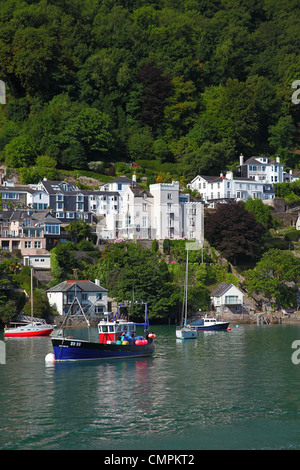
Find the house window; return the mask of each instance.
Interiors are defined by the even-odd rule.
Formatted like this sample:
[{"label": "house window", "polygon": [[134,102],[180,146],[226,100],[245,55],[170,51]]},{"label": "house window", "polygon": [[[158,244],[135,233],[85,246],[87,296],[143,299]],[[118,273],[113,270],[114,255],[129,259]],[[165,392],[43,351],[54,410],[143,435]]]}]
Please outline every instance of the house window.
[{"label": "house window", "polygon": [[104,307],[102,306],[95,306],[95,314],[99,314],[104,313]]},{"label": "house window", "polygon": [[46,222],[45,227],[45,234],[51,234],[58,235],[60,232],[60,226],[55,224],[47,224]]},{"label": "house window", "polygon": [[168,200],[172,199],[172,193],[168,193],[167,195],[167,199],[170,199]]},{"label": "house window", "polygon": [[26,248],[29,249],[31,248],[31,241],[25,241],[25,245],[24,245],[26,250]]},{"label": "house window", "polygon": [[227,295],[229,296],[225,296],[225,304],[230,305],[235,305],[239,303],[238,300],[238,296],[232,295]]},{"label": "house window", "polygon": [[147,211],[147,204],[142,204],[142,209],[144,212]]},{"label": "house window", "polygon": [[38,249],[41,248],[41,242],[39,241],[35,241],[34,244],[34,248]]}]

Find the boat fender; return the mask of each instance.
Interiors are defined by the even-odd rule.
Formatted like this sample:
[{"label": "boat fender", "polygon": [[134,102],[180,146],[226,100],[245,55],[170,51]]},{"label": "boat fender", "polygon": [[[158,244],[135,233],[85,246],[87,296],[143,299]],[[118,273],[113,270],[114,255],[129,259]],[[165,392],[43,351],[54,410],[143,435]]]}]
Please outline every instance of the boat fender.
[{"label": "boat fender", "polygon": [[157,336],[153,333],[149,333],[148,336],[148,338],[153,339],[157,338],[155,337]]},{"label": "boat fender", "polygon": [[52,363],[56,362],[55,361],[55,357],[53,353],[50,353],[46,355],[45,358],[45,362]]}]

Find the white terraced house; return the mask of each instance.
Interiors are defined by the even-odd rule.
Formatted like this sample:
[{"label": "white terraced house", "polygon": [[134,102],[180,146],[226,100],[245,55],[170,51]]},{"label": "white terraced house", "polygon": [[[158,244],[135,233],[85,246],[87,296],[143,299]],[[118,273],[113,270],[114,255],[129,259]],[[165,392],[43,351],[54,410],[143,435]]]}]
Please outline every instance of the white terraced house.
[{"label": "white terraced house", "polygon": [[182,238],[193,239],[203,242],[204,234],[203,226],[204,214],[204,207],[202,201],[190,202],[190,196],[186,195],[180,194],[178,182],[174,182],[168,184],[164,183],[153,184],[149,186],[149,190],[139,188],[134,185],[128,186],[123,194],[119,213],[108,216],[100,222],[97,227],[97,234],[99,239],[112,239],[116,238],[133,239],[178,239]]}]

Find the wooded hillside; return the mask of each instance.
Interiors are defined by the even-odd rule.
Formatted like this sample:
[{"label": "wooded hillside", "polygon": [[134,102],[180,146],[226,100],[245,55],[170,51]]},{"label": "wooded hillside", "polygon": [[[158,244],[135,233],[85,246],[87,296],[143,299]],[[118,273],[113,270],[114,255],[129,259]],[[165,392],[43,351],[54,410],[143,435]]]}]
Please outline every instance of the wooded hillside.
[{"label": "wooded hillside", "polygon": [[286,165],[295,168],[299,163],[299,154],[294,152],[299,146],[300,105],[292,103],[292,83],[300,78],[299,38],[300,34],[299,4],[297,0],[152,0],[2,0],[0,6],[0,78],[6,85],[6,105],[0,105],[0,153],[3,162],[13,168],[27,167],[35,164],[38,156],[50,156],[54,167],[69,169],[88,169],[92,162],[136,161],[140,159],[176,163],[176,173],[188,179],[199,173],[215,175],[236,162],[241,151],[247,158],[253,155],[279,155]]}]

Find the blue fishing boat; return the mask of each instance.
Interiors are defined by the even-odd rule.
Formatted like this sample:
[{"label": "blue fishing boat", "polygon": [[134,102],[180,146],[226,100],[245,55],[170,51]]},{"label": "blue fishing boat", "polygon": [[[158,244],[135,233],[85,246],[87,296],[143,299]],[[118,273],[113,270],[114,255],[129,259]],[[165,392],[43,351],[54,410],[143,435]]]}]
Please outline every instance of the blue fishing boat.
[{"label": "blue fishing boat", "polygon": [[[98,325],[99,342],[67,337],[56,337],[51,339],[54,353],[53,361],[57,362],[62,361],[94,360],[101,359],[116,359],[148,356],[152,355],[155,349],[154,340],[156,335],[151,333],[147,311],[147,303],[143,302],[123,302],[118,305],[117,313],[110,319],[108,314],[105,319],[101,320]],[[120,318],[120,309],[123,307],[128,307],[131,305],[144,305],[145,311],[145,315],[144,322],[140,323],[133,322]],[[137,330],[137,326],[144,326],[144,332],[143,336],[136,336]]]}]

